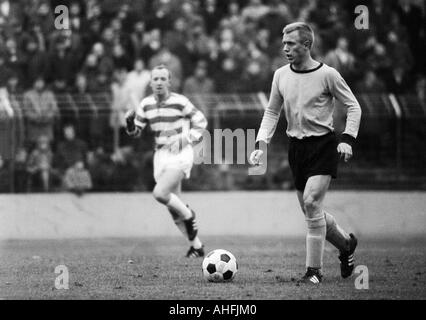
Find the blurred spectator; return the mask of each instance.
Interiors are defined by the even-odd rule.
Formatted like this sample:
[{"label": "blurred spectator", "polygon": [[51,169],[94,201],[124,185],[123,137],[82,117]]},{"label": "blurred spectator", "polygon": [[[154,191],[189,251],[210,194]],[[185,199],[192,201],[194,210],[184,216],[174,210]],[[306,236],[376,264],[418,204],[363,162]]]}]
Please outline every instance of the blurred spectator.
[{"label": "blurred spectator", "polygon": [[73,124],[67,124],[63,127],[63,131],[64,139],[58,145],[56,153],[55,158],[56,167],[62,171],[60,172],[65,172],[69,168],[75,165],[76,162],[81,161],[85,161],[88,152],[87,143],[76,136],[75,128]]},{"label": "blurred spectator", "polygon": [[105,50],[103,44],[99,42],[94,44],[91,52],[87,56],[81,69],[81,73],[85,74],[87,79],[88,87],[88,92],[105,92],[109,90],[109,83],[114,67],[114,62],[110,56],[106,55]]},{"label": "blurred spectator", "polygon": [[26,148],[19,148],[16,153],[14,161],[14,192],[21,193],[23,193],[28,192],[28,182],[27,161],[28,155],[26,150],[24,149]]},{"label": "blurred spectator", "polygon": [[11,178],[9,166],[8,161],[4,160],[2,155],[0,153],[0,193],[7,193],[11,191]]},{"label": "blurred spectator", "polygon": [[135,190],[138,175],[138,171],[133,164],[131,160],[133,153],[132,149],[129,147],[125,147],[116,150],[111,157],[114,164],[110,183],[113,191],[131,191]]},{"label": "blurred spectator", "polygon": [[39,24],[35,23],[31,23],[29,24],[30,26],[28,32],[27,31],[27,36],[32,37],[36,40],[39,50],[43,52],[48,51],[46,50],[46,46],[47,40],[46,39],[47,35],[42,32],[41,27]]},{"label": "blurred spectator", "polygon": [[134,63],[134,69],[127,74],[125,85],[128,90],[130,101],[130,105],[135,108],[138,106],[141,101],[147,94],[147,90],[149,89],[150,79],[150,71],[145,68],[145,63],[141,58],[137,58]]},{"label": "blurred spectator", "polygon": [[[23,87],[17,74],[13,72],[12,72],[8,78],[6,88],[9,94],[9,99],[12,95],[13,96],[17,99],[17,95],[21,95],[23,92]],[[20,108],[18,105],[16,106],[19,108]]]},{"label": "blurred spectator", "polygon": [[112,51],[112,58],[113,64],[115,69],[121,69],[130,70],[132,66],[132,62],[131,58],[127,55],[122,44],[118,43],[113,46]]},{"label": "blurred spectator", "polygon": [[114,75],[114,80],[111,86],[112,97],[110,119],[110,126],[114,133],[114,141],[113,143],[115,151],[120,145],[126,145],[134,140],[126,132],[126,125],[125,114],[129,108],[131,103],[129,91],[129,87],[126,85],[127,73],[125,69],[117,69]]},{"label": "blurred spectator", "polygon": [[119,40],[114,33],[114,32],[113,28],[109,27],[105,27],[107,28],[103,29],[101,37],[101,42],[103,45],[105,49],[106,55],[108,55],[112,54],[113,49],[114,45],[118,43],[120,41]]},{"label": "blurred spectator", "polygon": [[106,153],[102,147],[97,147],[94,152],[89,152],[87,157],[88,167],[92,180],[93,184],[93,191],[103,192],[106,191],[110,191],[113,189],[111,183],[111,176],[114,169],[113,168],[114,165],[112,161],[110,156]]},{"label": "blurred spectator", "polygon": [[349,45],[348,41],[346,37],[338,37],[337,42],[335,49],[330,50],[326,55],[323,62],[339,71],[348,83],[354,80],[355,66],[356,68],[355,62],[355,58],[353,54],[349,50]]},{"label": "blurred spectator", "polygon": [[389,31],[387,38],[387,51],[392,61],[402,67],[406,72],[410,72],[413,65],[413,58],[407,43],[398,33],[394,31]]},{"label": "blurred spectator", "polygon": [[131,7],[129,3],[121,3],[117,13],[115,17],[119,20],[121,21],[121,22],[123,33],[128,34],[132,31],[132,28],[136,20],[140,19],[140,13],[143,9],[143,1],[135,1],[133,4],[133,8]]},{"label": "blurred spectator", "polygon": [[83,161],[77,161],[75,164],[66,170],[63,180],[63,182],[65,189],[76,194],[76,195],[81,196],[93,187],[91,178],[90,173],[85,167]]},{"label": "blurred spectator", "polygon": [[400,94],[407,93],[413,85],[413,80],[410,74],[406,71],[404,67],[398,65],[393,67],[392,71],[385,75],[385,80],[387,88],[389,91],[395,94]]},{"label": "blurred spectator", "polygon": [[149,62],[151,58],[161,50],[162,46],[162,38],[160,29],[152,29],[147,36],[147,43],[142,46],[141,51],[141,56],[147,64]]},{"label": "blurred spectator", "polygon": [[69,19],[70,29],[74,31],[80,32],[81,31],[83,27],[85,27],[86,23],[85,19],[82,14],[81,2],[80,2],[76,0],[72,0],[69,5]]},{"label": "blurred spectator", "polygon": [[14,130],[13,132],[14,115],[14,111],[10,101],[8,92],[7,92],[6,88],[0,88],[0,154],[6,159],[12,159],[14,151],[11,142],[13,138]]},{"label": "blurred spectator", "polygon": [[189,61],[185,61],[184,69],[185,75],[189,75],[193,71],[192,64],[193,61],[204,60],[209,60],[211,53],[211,41],[215,41],[207,35],[203,24],[200,23],[195,25],[189,30],[188,34],[188,38],[186,42],[186,48],[189,54],[190,60],[189,62],[190,66],[187,65]]},{"label": "blurred spectator", "polygon": [[282,36],[282,31],[284,27],[292,21],[294,21],[294,19],[288,5],[284,2],[279,0],[271,0],[269,3],[269,10],[263,15],[259,21],[259,26],[263,29],[267,30],[270,35],[271,39],[280,39]]},{"label": "blurred spectator", "polygon": [[390,72],[393,63],[390,57],[387,53],[385,46],[377,41],[376,37],[370,37],[367,41],[365,45],[365,50],[364,54],[365,58],[365,62],[367,66],[367,68],[372,70],[384,80],[384,75]]},{"label": "blurred spectator", "polygon": [[[0,88],[0,151],[6,159],[10,159],[14,157],[15,148],[21,146],[25,143],[24,122],[22,110],[17,95],[18,93],[13,86],[18,86],[13,82],[18,80],[16,76],[13,76],[9,79],[7,88]],[[15,90],[16,91],[10,91],[9,89]]]},{"label": "blurred spectator", "polygon": [[74,66],[75,60],[71,53],[68,51],[65,39],[61,39],[57,40],[51,53],[49,53],[47,58],[48,62],[46,72],[46,78],[48,82],[53,84],[53,90],[56,92],[62,92],[67,90],[67,85],[71,85],[73,78]]},{"label": "blurred spectator", "polygon": [[28,17],[35,23],[39,24],[41,29],[42,33],[46,35],[51,33],[54,28],[54,20],[53,11],[50,5],[48,0],[42,0],[38,1],[30,1],[27,5],[25,10]]},{"label": "blurred spectator", "polygon": [[207,34],[211,35],[216,29],[223,16],[223,11],[218,5],[218,1],[216,0],[206,0],[204,5],[201,11],[201,14],[205,23],[206,27]]},{"label": "blurred spectator", "polygon": [[35,38],[29,37],[25,45],[25,62],[24,77],[23,81],[25,87],[31,87],[36,77],[44,74],[44,73],[47,68],[48,61],[47,58],[46,53],[39,48],[39,44]]},{"label": "blurred spectator", "polygon": [[88,93],[88,81],[86,75],[83,73],[78,73],[77,75],[76,73],[75,81],[74,85],[71,90],[72,93],[84,94]]},{"label": "blurred spectator", "polygon": [[[196,59],[196,54],[199,52],[194,52],[199,49],[194,46],[200,43],[192,43],[192,40],[197,40],[195,39],[189,39],[190,34],[194,33],[194,26],[189,26],[189,22],[183,17],[178,17],[175,21],[173,25],[173,29],[165,33],[163,41],[164,47],[167,47],[173,55],[174,54],[178,58],[181,64],[182,70],[182,76],[187,76],[192,72],[193,66],[193,60]],[[196,33],[201,31],[198,27]]]},{"label": "blurred spectator", "polygon": [[16,73],[21,81],[24,77],[24,64],[25,64],[23,52],[18,48],[16,40],[14,38],[10,38],[6,40],[5,47],[5,56],[6,62],[9,68],[15,73]]},{"label": "blurred spectator", "polygon": [[154,0],[148,5],[150,6],[149,10],[150,14],[146,15],[147,25],[147,29],[158,29],[162,31],[165,30],[171,26],[173,19],[172,13],[173,7],[180,4],[180,1],[170,1],[158,0]]},{"label": "blurred spectator", "polygon": [[388,24],[388,20],[391,13],[391,7],[384,4],[388,1],[382,0],[373,0],[371,8],[369,8],[369,21],[377,36],[382,42],[386,36],[386,27]]},{"label": "blurred spectator", "polygon": [[232,0],[228,2],[227,7],[227,12],[226,14],[221,21],[220,20],[218,31],[222,28],[230,28],[235,31],[241,31],[244,29],[244,25],[243,18],[241,15],[241,9],[238,1]]},{"label": "blurred spectator", "polygon": [[11,119],[14,115],[14,111],[10,102],[9,95],[7,90],[5,87],[1,88],[0,89],[0,120],[2,120]]},{"label": "blurred spectator", "polygon": [[187,41],[187,36],[189,31],[188,28],[188,21],[186,21],[184,17],[178,17],[173,24],[173,28],[165,33],[163,41],[165,46],[172,52],[178,56],[183,53],[185,49],[185,45]]},{"label": "blurred spectator", "polygon": [[25,120],[26,118],[26,127],[27,141],[33,143],[37,141],[41,135],[46,136],[50,141],[54,138],[53,131],[55,123],[59,116],[59,111],[55,97],[52,92],[45,87],[45,80],[39,76],[34,81],[32,89],[24,93],[23,101]]},{"label": "blurred spectator", "polygon": [[238,91],[240,87],[241,83],[240,74],[241,76],[241,71],[242,67],[236,59],[231,57],[223,57],[223,59],[219,60],[221,63],[215,73],[215,79],[214,79],[216,87],[217,92],[222,93],[232,93]]},{"label": "blurred spectator", "polygon": [[142,57],[142,49],[148,42],[148,33],[146,32],[145,23],[144,21],[136,21],[133,27],[133,31],[131,32],[130,37],[132,43],[133,51],[133,57],[138,58],[138,57]]},{"label": "blurred spectator", "polygon": [[83,73],[77,73],[74,86],[71,90],[72,98],[76,105],[79,117],[77,122],[75,123],[77,132],[79,132],[80,136],[85,138],[85,139],[90,149],[96,145],[96,141],[101,140],[101,138],[104,134],[104,123],[100,120],[102,111],[98,109],[96,95],[89,95],[89,84],[86,75]]},{"label": "blurred spectator", "polygon": [[[97,78],[100,72],[99,70],[97,57],[93,54],[92,54],[87,55],[87,56],[83,66],[81,70],[81,74],[83,75],[87,82],[87,91],[90,92],[96,92],[97,90],[97,86],[96,84]],[[81,77],[80,80],[81,82]]]},{"label": "blurred spectator", "polygon": [[271,41],[270,38],[271,38],[269,29],[263,28],[258,30],[255,42],[256,47],[261,51],[271,57],[278,51],[275,47],[271,45]]},{"label": "blurred spectator", "polygon": [[241,78],[241,87],[239,91],[244,92],[264,92],[268,91],[265,85],[267,83],[267,79],[271,77],[271,73],[269,69],[262,66],[269,66],[270,62],[267,56],[259,50],[255,44],[252,41],[249,45],[249,55],[247,58],[246,65],[243,71]]},{"label": "blurred spectator", "polygon": [[418,70],[425,70],[425,64],[423,55],[426,50],[425,13],[426,8],[424,4],[422,9],[420,2],[418,2],[407,0],[399,0],[396,10],[399,16],[399,19],[402,25],[406,27],[407,33],[407,40],[410,50],[414,57],[414,68]]},{"label": "blurred spectator", "polygon": [[0,88],[3,88],[7,86],[7,82],[13,73],[13,71],[7,66],[6,61],[6,53],[1,51],[1,46],[0,48]]},{"label": "blurred spectator", "polygon": [[249,4],[243,9],[241,14],[242,16],[245,20],[250,19],[256,21],[260,20],[261,18],[269,12],[269,8],[268,6],[263,4],[261,0],[249,0]]},{"label": "blurred spectator", "polygon": [[52,167],[53,159],[53,153],[50,146],[50,141],[48,137],[44,135],[38,136],[36,147],[32,151],[29,156],[27,164],[27,170],[29,177],[30,191],[35,192],[41,192],[39,191],[47,192],[52,190],[57,181],[59,176],[56,170]]},{"label": "blurred spectator", "polygon": [[11,22],[16,21],[16,23],[22,24],[24,17],[23,7],[22,4],[17,1],[1,0],[0,1],[0,29],[4,30],[8,33],[8,27],[13,23]]},{"label": "blurred spectator", "polygon": [[99,2],[99,0],[88,0],[86,3],[86,19],[91,20],[96,19],[100,19],[102,14],[102,10],[101,5]]},{"label": "blurred spectator", "polygon": [[196,94],[210,94],[215,91],[214,84],[213,80],[208,76],[208,72],[207,65],[206,61],[201,60],[197,63],[197,67],[196,67],[192,76],[186,79],[183,88],[183,94],[187,95]]},{"label": "blurred spectator", "polygon": [[420,102],[425,109],[426,105],[426,76],[422,75],[424,76],[419,76],[416,82],[416,93],[418,98]]},{"label": "blurred spectator", "polygon": [[114,61],[112,57],[112,47],[108,49],[111,49],[109,52],[102,42],[98,42],[93,45],[91,53],[94,55],[95,61],[95,66],[97,66],[97,72],[100,73],[104,73],[108,75],[108,76],[112,75],[114,68]]},{"label": "blurred spectator", "polygon": [[366,93],[377,94],[384,93],[386,90],[385,84],[379,79],[374,71],[370,70],[366,71],[363,78],[359,81],[357,83],[354,88],[354,92],[361,93]]},{"label": "blurred spectator", "polygon": [[100,42],[101,40],[102,27],[101,23],[102,22],[98,19],[87,20],[87,28],[85,28],[82,32],[82,49],[84,56],[88,56],[87,55],[91,49],[93,44]]}]

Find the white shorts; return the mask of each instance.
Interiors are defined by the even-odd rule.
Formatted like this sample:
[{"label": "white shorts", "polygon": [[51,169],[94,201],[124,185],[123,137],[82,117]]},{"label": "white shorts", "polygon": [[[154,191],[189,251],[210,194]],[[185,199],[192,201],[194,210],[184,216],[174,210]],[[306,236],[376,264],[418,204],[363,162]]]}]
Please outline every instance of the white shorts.
[{"label": "white shorts", "polygon": [[154,178],[156,183],[163,172],[168,169],[175,169],[182,170],[187,180],[190,176],[190,172],[192,168],[194,160],[194,154],[192,146],[188,145],[182,149],[183,150],[176,154],[172,153],[165,149],[160,149],[155,152],[153,161],[154,173]]}]

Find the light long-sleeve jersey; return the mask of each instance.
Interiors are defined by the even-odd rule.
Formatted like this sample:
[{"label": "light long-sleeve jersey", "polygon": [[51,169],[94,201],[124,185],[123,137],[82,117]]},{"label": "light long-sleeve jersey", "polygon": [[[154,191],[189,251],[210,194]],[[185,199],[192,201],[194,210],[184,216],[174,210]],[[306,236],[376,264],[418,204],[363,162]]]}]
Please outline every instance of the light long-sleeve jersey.
[{"label": "light long-sleeve jersey", "polygon": [[169,144],[177,141],[184,137],[191,141],[197,141],[201,139],[203,131],[207,126],[207,121],[203,113],[192,104],[189,99],[182,95],[175,93],[171,93],[164,101],[158,101],[153,94],[143,99],[136,110],[136,116],[134,122],[138,130],[143,130],[148,124],[155,135],[155,145],[157,149]]},{"label": "light long-sleeve jersey", "polygon": [[263,117],[258,135],[256,140],[269,143],[275,131],[280,114],[283,107],[288,124],[286,134],[290,137],[301,139],[312,136],[322,136],[334,130],[333,123],[334,99],[339,100],[347,109],[347,116],[346,125],[343,135],[351,142],[357,137],[361,118],[361,109],[359,104],[348,85],[337,70],[325,64],[321,63],[318,67],[310,70],[299,71],[294,69],[288,64],[276,70],[273,79],[269,102]]}]

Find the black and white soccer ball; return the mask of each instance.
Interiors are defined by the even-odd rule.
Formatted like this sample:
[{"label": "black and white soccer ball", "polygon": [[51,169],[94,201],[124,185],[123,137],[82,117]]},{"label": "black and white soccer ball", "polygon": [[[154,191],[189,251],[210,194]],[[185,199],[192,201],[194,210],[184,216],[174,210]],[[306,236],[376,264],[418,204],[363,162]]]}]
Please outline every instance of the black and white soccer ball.
[{"label": "black and white soccer ball", "polygon": [[202,265],[202,269],[204,278],[210,282],[228,282],[233,280],[238,270],[238,265],[236,259],[234,255],[228,251],[223,249],[215,249],[207,254],[203,261]]}]

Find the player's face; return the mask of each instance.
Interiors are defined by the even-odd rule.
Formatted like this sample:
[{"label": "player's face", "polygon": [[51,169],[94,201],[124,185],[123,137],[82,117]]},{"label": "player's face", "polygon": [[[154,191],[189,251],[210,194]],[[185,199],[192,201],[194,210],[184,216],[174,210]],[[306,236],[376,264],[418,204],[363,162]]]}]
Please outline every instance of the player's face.
[{"label": "player's face", "polygon": [[164,95],[168,93],[170,86],[170,75],[168,70],[166,69],[156,69],[152,71],[151,76],[151,87],[155,95]]},{"label": "player's face", "polygon": [[285,33],[283,36],[283,50],[285,54],[288,61],[293,64],[299,64],[303,59],[305,57],[308,50],[306,46],[302,44],[302,42],[299,36],[299,31],[294,31],[289,33]]}]

